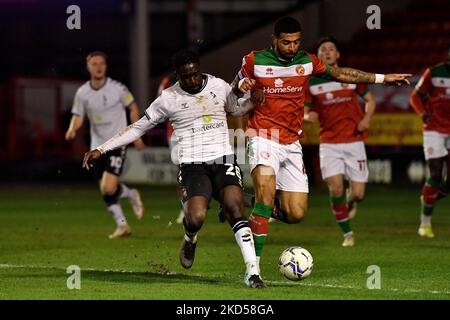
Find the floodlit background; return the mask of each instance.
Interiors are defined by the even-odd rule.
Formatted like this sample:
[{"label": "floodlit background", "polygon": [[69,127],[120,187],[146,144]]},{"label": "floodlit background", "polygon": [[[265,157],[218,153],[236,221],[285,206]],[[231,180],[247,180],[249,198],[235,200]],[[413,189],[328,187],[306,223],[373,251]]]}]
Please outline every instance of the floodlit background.
[{"label": "floodlit background", "polygon": [[[89,79],[84,63],[86,54],[97,49],[109,54],[109,76],[126,84],[135,96],[142,112],[156,96],[158,85],[163,77],[171,72],[170,56],[176,51],[187,46],[200,43],[203,70],[231,82],[240,66],[242,57],[249,51],[269,46],[273,23],[279,16],[290,15],[299,18],[303,28],[302,47],[315,53],[315,43],[321,36],[332,34],[342,43],[340,66],[351,66],[376,73],[406,72],[415,74],[413,83],[424,69],[445,59],[449,42],[450,22],[448,15],[449,2],[437,0],[425,1],[408,0],[390,1],[348,0],[344,1],[246,0],[235,1],[217,0],[134,0],[64,1],[40,0],[0,0],[0,34],[2,45],[0,53],[0,161],[2,169],[0,181],[45,180],[62,181],[84,178],[79,169],[81,155],[87,150],[89,139],[86,128],[74,142],[64,142],[64,133],[68,126],[74,93],[78,86]],[[372,122],[367,148],[370,161],[370,181],[376,183],[422,183],[426,174],[421,147],[421,123],[408,104],[408,96],[414,87],[389,88],[377,85],[372,87],[377,99],[377,113]],[[141,162],[148,150],[138,156],[131,151],[124,178],[142,177],[135,182],[161,181],[165,183],[174,183],[174,172],[166,156],[149,156],[144,166],[135,166],[139,172],[129,172],[132,162]],[[305,146],[305,158],[312,184],[321,183],[318,166],[317,129],[306,124],[307,135],[302,141]],[[149,147],[167,147],[164,124],[147,133],[144,139]],[[374,3],[381,9],[381,29],[369,30],[366,24],[370,14],[365,11]],[[67,12],[69,5],[78,5],[81,15],[81,29],[68,30],[67,24],[73,11]],[[230,118],[230,127],[239,127],[240,121]],[[165,154],[164,150],[153,150]]]}]

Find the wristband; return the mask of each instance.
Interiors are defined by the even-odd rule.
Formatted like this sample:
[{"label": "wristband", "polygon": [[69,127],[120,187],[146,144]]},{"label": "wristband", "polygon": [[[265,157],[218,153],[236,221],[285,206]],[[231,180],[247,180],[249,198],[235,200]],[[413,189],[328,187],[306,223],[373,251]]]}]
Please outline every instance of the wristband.
[{"label": "wristband", "polygon": [[242,79],[238,82],[237,82],[235,86],[233,86],[232,90],[234,94],[238,97],[242,97],[243,95],[244,94],[240,91],[240,87],[245,78]]},{"label": "wristband", "polygon": [[103,146],[100,146],[96,148],[102,155],[106,153],[106,150],[101,147]]},{"label": "wristband", "polygon": [[383,74],[375,74],[375,83],[384,83],[385,75]]},{"label": "wristband", "polygon": [[242,84],[245,80],[245,78],[241,79],[238,83],[238,88],[240,91],[240,88]]}]

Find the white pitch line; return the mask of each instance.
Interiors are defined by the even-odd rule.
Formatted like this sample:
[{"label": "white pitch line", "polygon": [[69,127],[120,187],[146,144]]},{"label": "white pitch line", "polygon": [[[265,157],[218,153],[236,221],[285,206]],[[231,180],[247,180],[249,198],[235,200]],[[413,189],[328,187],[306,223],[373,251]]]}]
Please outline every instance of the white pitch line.
[{"label": "white pitch line", "polygon": [[[403,290],[394,288],[385,288],[381,289],[374,289],[373,291],[384,291],[395,292],[414,293],[418,293],[441,294],[450,295],[450,291],[444,290],[442,291],[434,290],[406,289]],[[45,266],[23,265],[0,264],[0,269],[46,269],[61,270],[66,271],[66,268],[59,267]],[[301,286],[313,287],[317,287],[337,289],[362,290],[369,290],[361,287],[356,287],[340,285],[326,284],[313,284],[302,282]],[[104,269],[104,270],[92,268],[79,268],[83,271],[90,271],[122,273],[139,273],[136,271],[131,270],[109,269]],[[294,282],[289,282],[273,281],[267,280],[266,283],[271,284],[296,286],[299,284]],[[177,275],[177,272],[171,272],[163,275]],[[203,277],[203,275],[199,274],[191,274],[196,276]]]},{"label": "white pitch line", "polygon": [[[445,290],[441,291],[435,290],[430,291],[426,290],[414,289],[404,289],[404,290],[393,288],[385,288],[381,289],[374,289],[369,291],[380,291],[400,292],[411,293],[422,293],[439,294],[443,294],[450,295],[450,291]],[[370,290],[366,288],[358,287],[346,286],[342,285],[324,284],[313,284],[302,282],[302,286],[314,287],[333,288],[339,289],[362,290]],[[276,281],[266,281],[267,283],[286,285],[286,282]],[[292,283],[292,286],[297,285],[294,283]]]}]

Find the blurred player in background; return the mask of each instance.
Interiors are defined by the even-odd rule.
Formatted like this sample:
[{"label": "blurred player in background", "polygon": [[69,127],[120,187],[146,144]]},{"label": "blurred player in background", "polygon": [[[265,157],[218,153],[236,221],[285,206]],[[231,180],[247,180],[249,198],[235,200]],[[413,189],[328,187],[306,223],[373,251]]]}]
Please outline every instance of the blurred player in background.
[{"label": "blurred player in background", "polygon": [[[450,189],[450,159],[449,155],[450,143],[450,49],[449,47],[448,60],[432,67],[427,68],[420,79],[410,97],[410,103],[414,110],[421,118],[424,124],[423,129],[423,143],[425,158],[430,172],[430,176],[424,184],[420,198],[421,202],[421,222],[417,233],[422,237],[434,238],[434,234],[432,229],[431,220],[432,215],[436,202],[447,195]],[[446,175],[445,179],[443,178],[445,165],[446,167]]]},{"label": "blurred player in background", "polygon": [[[170,121],[167,121],[166,125],[168,146],[170,151],[171,159],[174,164],[178,166],[179,164],[178,154],[179,150],[179,145],[176,136],[175,136],[173,127]],[[160,86],[159,84],[157,95],[160,96],[164,90],[174,85],[177,81],[177,77],[175,71],[169,75],[164,77],[161,81]],[[176,220],[177,225],[183,223],[184,213],[183,208],[181,208],[178,216]],[[177,185],[177,194],[180,199],[182,198],[181,188]]]},{"label": "blurred player in background", "polygon": [[[129,116],[133,122],[139,120],[139,111],[132,95],[124,85],[106,76],[107,66],[107,57],[105,53],[98,51],[89,54],[86,59],[88,72],[91,78],[77,90],[72,109],[72,116],[70,124],[65,136],[67,141],[75,138],[78,130],[83,126],[85,116],[89,119],[90,127],[91,149],[94,149],[109,139],[120,129],[129,123]],[[131,229],[124,215],[119,199],[127,197],[137,218],[142,219],[144,212],[144,207],[138,190],[129,188],[124,184],[120,182],[120,177],[124,164],[126,153],[126,145],[122,148],[109,152],[100,160],[96,167],[96,177],[99,181],[100,190],[107,208],[117,224],[117,229],[108,237],[112,239],[123,237],[131,234]],[[140,149],[145,146],[140,138],[134,142],[135,147]]]},{"label": "blurred player in background", "polygon": [[[376,83],[395,84],[410,83],[407,79],[410,74],[379,74],[369,73],[351,68],[345,68],[328,65],[315,56],[300,49],[301,25],[295,18],[284,17],[275,22],[271,48],[264,50],[251,52],[243,58],[242,67],[233,83],[237,85],[245,77],[257,80],[253,90],[262,90],[265,98],[264,103],[256,105],[249,115],[247,134],[249,135],[248,152],[251,173],[256,196],[252,213],[249,218],[249,223],[254,235],[255,246],[258,263],[268,234],[269,218],[272,216],[286,223],[298,223],[303,219],[307,211],[308,193],[308,181],[302,157],[302,148],[298,140],[302,135],[303,130],[304,102],[305,95],[304,86],[310,77],[316,75],[328,76],[334,80],[345,83]],[[278,189],[279,195],[278,208],[274,209],[275,197]]]},{"label": "blurred player in background", "polygon": [[179,81],[164,91],[147,109],[143,117],[95,149],[85,154],[83,166],[89,170],[91,160],[99,159],[101,155],[134,141],[159,123],[171,120],[180,148],[179,156],[180,166],[179,182],[183,189],[185,219],[183,221],[185,233],[180,252],[180,262],[186,270],[193,265],[197,242],[197,235],[205,221],[211,197],[220,202],[224,213],[234,233],[246,266],[246,272],[250,275],[248,285],[252,288],[261,288],[265,286],[259,274],[252,233],[244,217],[242,176],[230,143],[226,115],[226,111],[237,116],[253,108],[253,102],[262,102],[250,98],[238,105],[237,95],[250,90],[254,84],[254,80],[246,79],[241,81],[237,92],[227,83],[221,79],[200,72],[199,55],[191,50],[183,50],[173,56],[173,62]]},{"label": "blurred player in background", "polygon": [[[305,121],[320,121],[320,145],[319,149],[322,177],[327,183],[330,195],[331,208],[337,222],[344,234],[344,241],[341,246],[351,247],[355,244],[354,235],[350,225],[349,219],[353,218],[356,213],[356,203],[363,200],[368,176],[367,159],[364,144],[370,124],[371,118],[375,111],[376,103],[374,97],[365,84],[354,84],[340,83],[323,77],[311,77],[305,87]],[[318,57],[331,67],[337,67],[340,56],[338,42],[332,37],[324,37],[318,41]],[[358,100],[358,96],[365,100],[365,112],[363,112]],[[344,177],[349,180],[349,189],[344,192]]]}]

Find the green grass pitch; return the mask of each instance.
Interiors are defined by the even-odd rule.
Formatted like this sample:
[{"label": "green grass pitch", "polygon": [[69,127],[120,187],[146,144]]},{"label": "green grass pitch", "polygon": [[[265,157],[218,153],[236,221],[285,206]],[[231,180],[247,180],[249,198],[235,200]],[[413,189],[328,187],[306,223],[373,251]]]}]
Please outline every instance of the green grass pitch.
[{"label": "green grass pitch", "polygon": [[[213,202],[208,218],[199,235],[196,259],[193,268],[185,271],[178,262],[179,248],[183,233],[182,227],[174,222],[179,210],[179,204],[173,187],[140,187],[148,211],[142,221],[136,221],[126,200],[122,202],[133,232],[132,237],[111,241],[107,237],[114,229],[113,221],[107,212],[96,188],[94,184],[73,186],[4,186],[0,188],[0,299],[246,299],[450,299],[450,198],[438,202],[433,219],[435,239],[421,239],[417,235],[420,187],[405,189],[390,187],[368,186],[366,200],[359,205],[357,217],[352,222],[357,240],[355,248],[341,248],[342,236],[329,209],[327,192],[323,187],[311,190],[308,217],[299,225],[286,225],[279,222],[271,223],[269,236],[262,259],[262,271],[268,287],[262,290],[251,290],[242,283],[244,266],[232,232],[228,224],[219,224],[217,217],[217,204]],[[313,254],[315,266],[311,276],[302,282],[294,282],[284,279],[277,269],[278,256],[284,248],[292,245],[303,246]],[[66,270],[71,264],[81,267],[81,290],[68,290],[66,283],[69,275]],[[368,290],[367,285],[367,268],[372,265],[379,266],[381,274],[381,289]]]}]

